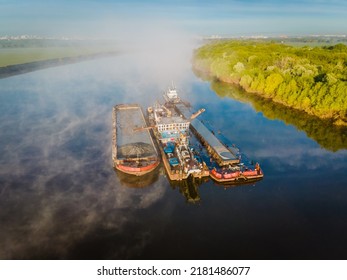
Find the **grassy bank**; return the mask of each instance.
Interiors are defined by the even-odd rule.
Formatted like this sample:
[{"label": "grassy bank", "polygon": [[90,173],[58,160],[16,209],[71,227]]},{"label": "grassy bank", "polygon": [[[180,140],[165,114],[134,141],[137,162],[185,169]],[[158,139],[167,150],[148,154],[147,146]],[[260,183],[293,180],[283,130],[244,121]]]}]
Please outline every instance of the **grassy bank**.
[{"label": "grassy bank", "polygon": [[5,67],[5,66],[21,64],[31,62],[38,61],[42,61],[52,59],[67,57],[73,57],[89,55],[97,53],[106,52],[112,50],[109,48],[87,48],[65,47],[57,47],[41,48],[38,47],[34,48],[10,48],[0,49],[0,67]]},{"label": "grassy bank", "polygon": [[223,40],[204,45],[195,51],[193,65],[195,70],[206,73],[210,76],[224,82],[236,84],[245,90],[288,107],[298,109],[323,119],[331,119],[335,125],[347,125],[347,46],[342,44],[328,47],[296,47],[274,42],[241,41],[236,40]]}]

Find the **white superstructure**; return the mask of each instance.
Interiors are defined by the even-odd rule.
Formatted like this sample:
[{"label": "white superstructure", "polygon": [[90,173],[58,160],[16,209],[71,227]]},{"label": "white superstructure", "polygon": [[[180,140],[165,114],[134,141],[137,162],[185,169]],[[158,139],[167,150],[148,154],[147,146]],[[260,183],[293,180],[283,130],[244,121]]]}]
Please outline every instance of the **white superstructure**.
[{"label": "white superstructure", "polygon": [[153,114],[155,125],[157,129],[161,136],[161,141],[164,142],[173,141],[179,138],[182,134],[187,135],[190,123],[190,120],[188,120],[181,115],[178,114],[173,108],[169,108],[163,105],[157,103],[153,109]]}]

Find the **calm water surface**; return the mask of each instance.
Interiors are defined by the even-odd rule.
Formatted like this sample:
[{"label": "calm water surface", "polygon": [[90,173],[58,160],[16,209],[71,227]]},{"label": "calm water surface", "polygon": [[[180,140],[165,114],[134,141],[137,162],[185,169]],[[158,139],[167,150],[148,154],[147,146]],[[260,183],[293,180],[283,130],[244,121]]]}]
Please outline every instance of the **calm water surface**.
[{"label": "calm water surface", "polygon": [[161,97],[162,92],[171,82],[171,75],[153,75],[135,64],[129,56],[87,62],[44,70],[0,80],[0,259],[347,259],[347,155],[343,132],[339,133],[340,147],[331,149],[294,124],[277,117],[266,117],[264,112],[256,111],[250,103],[231,98],[234,89],[226,87],[221,90],[211,90],[211,84],[196,77],[187,67],[176,81],[185,99],[189,100],[194,108],[207,108],[202,118],[238,146],[250,158],[260,162],[266,177],[256,184],[237,186],[220,186],[211,181],[175,184],[169,182],[162,167],[148,176],[136,178],[117,173],[112,168],[111,156],[112,106],[117,103],[137,102],[146,107]]}]

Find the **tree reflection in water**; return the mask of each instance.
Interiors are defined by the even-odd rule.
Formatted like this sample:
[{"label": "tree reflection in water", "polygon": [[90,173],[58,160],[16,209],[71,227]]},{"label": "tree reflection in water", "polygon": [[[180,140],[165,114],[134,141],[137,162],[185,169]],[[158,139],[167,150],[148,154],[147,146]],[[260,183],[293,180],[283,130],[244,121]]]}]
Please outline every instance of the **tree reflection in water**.
[{"label": "tree reflection in water", "polygon": [[220,97],[227,97],[232,98],[244,103],[249,103],[257,111],[262,113],[267,119],[277,119],[282,121],[289,125],[293,125],[299,130],[305,132],[307,136],[314,140],[323,148],[335,152],[341,149],[347,149],[347,127],[333,125],[331,121],[323,120],[294,109],[289,108],[282,105],[271,102],[268,100],[246,92],[236,86],[216,81],[211,81],[211,89]]}]

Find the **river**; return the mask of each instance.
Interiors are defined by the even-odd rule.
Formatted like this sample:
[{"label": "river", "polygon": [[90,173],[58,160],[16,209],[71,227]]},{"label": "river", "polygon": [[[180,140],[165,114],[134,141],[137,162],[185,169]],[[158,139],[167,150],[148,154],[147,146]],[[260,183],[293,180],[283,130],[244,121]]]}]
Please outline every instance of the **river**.
[{"label": "river", "polygon": [[299,115],[291,117],[291,121],[281,115],[281,109],[275,115],[248,100],[243,100],[235,88],[205,81],[194,75],[189,66],[173,77],[184,99],[189,100],[195,109],[206,108],[201,118],[237,146],[250,158],[259,162],[265,174],[264,180],[256,183],[234,186],[219,185],[210,180],[202,182],[174,184],[169,182],[162,167],[148,176],[133,178],[113,171],[111,158],[112,106],[117,103],[136,102],[146,107],[153,103],[171,83],[170,71],[165,75],[165,68],[153,73],[145,67],[138,68],[130,55],[107,58],[37,71],[0,80],[0,259],[347,259],[347,164],[346,135],[344,130],[333,130],[334,136],[330,136],[331,128],[322,126],[319,122],[313,125],[314,132],[303,129],[312,123],[309,119],[304,126]]}]

